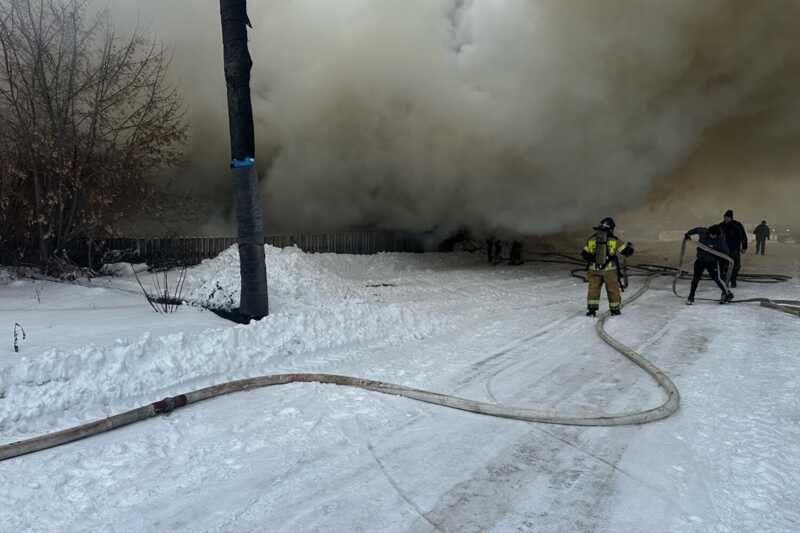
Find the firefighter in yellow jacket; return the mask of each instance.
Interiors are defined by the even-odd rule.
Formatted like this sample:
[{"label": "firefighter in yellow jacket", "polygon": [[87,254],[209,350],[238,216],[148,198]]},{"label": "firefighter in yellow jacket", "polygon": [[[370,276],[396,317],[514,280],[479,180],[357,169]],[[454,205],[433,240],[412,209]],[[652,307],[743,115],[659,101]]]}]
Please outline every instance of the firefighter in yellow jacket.
[{"label": "firefighter in yellow jacket", "polygon": [[588,240],[582,252],[582,257],[588,264],[587,272],[589,285],[587,305],[588,309],[587,316],[595,317],[599,307],[602,287],[605,283],[611,315],[621,315],[621,277],[619,261],[619,256],[628,257],[634,253],[633,245],[629,242],[624,244],[614,235],[615,223],[612,218],[608,217],[601,221],[600,225],[594,228],[595,232]]}]

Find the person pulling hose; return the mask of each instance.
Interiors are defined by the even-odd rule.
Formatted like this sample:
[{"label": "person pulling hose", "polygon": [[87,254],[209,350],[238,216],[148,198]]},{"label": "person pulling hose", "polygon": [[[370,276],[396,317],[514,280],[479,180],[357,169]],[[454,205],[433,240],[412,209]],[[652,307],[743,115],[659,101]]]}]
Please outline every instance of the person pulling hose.
[{"label": "person pulling hose", "polygon": [[741,255],[745,253],[748,247],[748,240],[746,231],[743,225],[738,221],[734,219],[732,210],[727,210],[724,214],[723,221],[719,226],[728,249],[727,255],[733,260],[732,273],[728,274],[727,270],[729,265],[726,263],[721,264],[721,276],[730,280],[730,287],[737,288],[738,275],[741,268]]},{"label": "person pulling hose", "polygon": [[[696,291],[703,274],[706,270],[711,278],[721,290],[720,304],[731,302],[734,296],[723,281],[721,277],[718,258],[705,250],[698,248],[696,261],[695,261],[690,293],[685,304],[690,305],[694,303]],[[729,256],[729,250],[725,240],[722,236],[721,228],[717,225],[713,225],[708,228],[697,227],[690,230],[684,235],[685,240],[691,240],[692,235],[698,235],[700,243],[721,253]]]}]

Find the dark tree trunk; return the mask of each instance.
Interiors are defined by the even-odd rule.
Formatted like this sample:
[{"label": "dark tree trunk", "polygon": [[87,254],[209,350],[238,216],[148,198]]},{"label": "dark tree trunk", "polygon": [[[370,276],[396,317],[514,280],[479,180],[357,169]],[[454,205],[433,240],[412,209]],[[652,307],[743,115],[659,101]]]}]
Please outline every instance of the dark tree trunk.
[{"label": "dark tree trunk", "polygon": [[241,295],[240,314],[259,320],[268,314],[268,303],[262,207],[258,175],[254,162],[255,155],[253,118],[249,83],[252,64],[247,42],[247,28],[250,24],[246,10],[246,0],[220,0],[224,56],[225,75],[227,87],[233,180],[237,217],[241,281]]}]

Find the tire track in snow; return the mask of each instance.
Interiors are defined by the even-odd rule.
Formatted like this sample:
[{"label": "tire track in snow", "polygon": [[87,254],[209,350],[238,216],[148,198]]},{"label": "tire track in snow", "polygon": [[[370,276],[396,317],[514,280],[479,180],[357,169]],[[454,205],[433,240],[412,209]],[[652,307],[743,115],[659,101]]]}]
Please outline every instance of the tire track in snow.
[{"label": "tire track in snow", "polygon": [[[663,494],[662,490],[638,476],[618,466],[627,445],[626,440],[620,440],[621,447],[610,461],[550,431],[534,426],[535,430],[575,450],[609,469],[609,475],[599,477],[600,492],[611,494],[614,472],[627,477],[648,491],[655,497],[667,501],[669,505],[678,510],[687,518],[689,514],[676,502]],[[510,353],[515,353],[526,347],[532,348],[531,343],[554,329],[558,325],[571,319],[578,318],[580,314],[574,314],[553,321],[536,332],[510,344],[475,365],[479,367]],[[465,502],[478,491],[471,480],[467,485],[473,488],[465,489],[455,486],[448,493],[461,493],[458,497],[443,495],[439,502],[453,499],[456,504],[448,503],[437,511],[430,511],[428,515],[452,516],[455,512],[454,505],[463,508],[472,507]],[[493,382],[499,375],[508,370],[522,365],[523,368],[533,366],[535,361],[524,360],[522,361],[513,361],[494,370],[485,383],[486,392],[493,402],[500,404],[493,391]],[[554,404],[554,409],[565,400],[585,387],[579,388],[564,386],[565,395]],[[648,346],[657,342],[665,333],[668,328],[668,323],[660,329],[661,334],[648,339],[639,346]],[[577,322],[562,334],[574,335],[577,329],[583,329],[583,322]],[[473,531],[480,531],[496,525],[485,521]],[[577,384],[586,385],[584,376],[579,376]],[[594,531],[594,526],[587,525],[585,531]],[[474,519],[474,512],[468,511],[469,519]],[[449,523],[459,524],[459,531],[463,525],[456,520]],[[557,368],[569,367],[571,363],[565,363]],[[601,379],[605,374],[599,374],[595,379]],[[463,530],[472,531],[469,526]],[[586,516],[591,516],[593,512],[588,512]],[[580,433],[587,431],[581,428]],[[550,374],[560,374],[556,371]],[[545,375],[540,380],[546,379]]]},{"label": "tire track in snow", "polygon": [[[493,403],[501,404],[496,397],[493,391],[493,383],[497,376],[505,371],[518,366],[527,367],[536,363],[537,361],[526,360],[521,360],[513,361],[506,365],[502,366],[489,375],[484,384],[484,388],[488,396]],[[575,314],[556,320],[552,325],[544,328],[544,330],[524,339],[514,347],[514,352],[524,347],[530,347],[531,341],[541,337],[552,330],[553,327],[580,316],[580,314]]]},{"label": "tire track in snow", "polygon": [[386,467],[377,454],[371,442],[367,441],[367,447],[375,462],[389,483],[397,493],[416,513],[416,514],[437,531],[445,533],[444,529],[426,513],[415,504],[411,498],[399,485],[397,481],[388,471]]},{"label": "tire track in snow", "polygon": [[[544,325],[531,334],[513,341],[482,359],[471,364],[468,369],[468,373],[460,379],[456,387],[453,392],[457,392],[470,385],[478,378],[480,378],[484,370],[490,370],[494,368],[496,364],[500,364],[506,357],[516,354],[520,349],[529,345],[534,340],[542,337],[553,330],[557,326],[576,316],[574,314],[569,316],[557,318]],[[513,361],[512,365],[518,363],[518,361]]]}]

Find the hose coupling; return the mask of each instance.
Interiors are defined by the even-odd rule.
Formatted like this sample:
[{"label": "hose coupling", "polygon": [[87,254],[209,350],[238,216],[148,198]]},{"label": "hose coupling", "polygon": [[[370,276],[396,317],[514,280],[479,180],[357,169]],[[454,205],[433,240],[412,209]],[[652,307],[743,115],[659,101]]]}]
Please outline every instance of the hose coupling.
[{"label": "hose coupling", "polygon": [[152,405],[153,409],[156,414],[166,414],[171,412],[178,408],[185,406],[187,403],[187,396],[182,394],[174,397],[168,397],[162,400],[153,403]]}]

